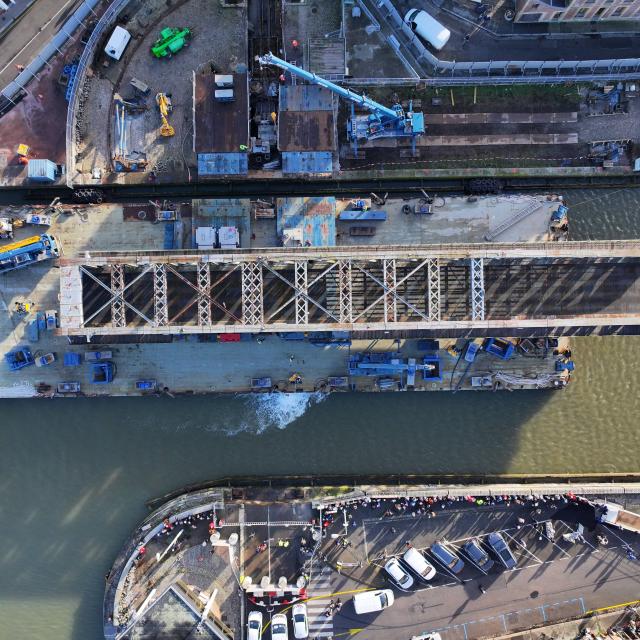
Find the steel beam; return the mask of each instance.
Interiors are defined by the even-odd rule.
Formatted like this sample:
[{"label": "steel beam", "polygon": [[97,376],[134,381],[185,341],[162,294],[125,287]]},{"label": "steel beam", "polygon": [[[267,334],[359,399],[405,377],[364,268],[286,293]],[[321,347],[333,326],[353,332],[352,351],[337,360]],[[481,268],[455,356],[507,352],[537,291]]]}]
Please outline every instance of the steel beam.
[{"label": "steel beam", "polygon": [[433,258],[428,260],[427,264],[428,286],[428,312],[429,320],[436,322],[441,319],[440,284],[440,266],[438,258]]},{"label": "steel beam", "polygon": [[263,281],[262,264],[254,262],[242,263],[242,322],[246,325],[263,326],[264,322],[263,299]]},{"label": "steel beam", "polygon": [[339,306],[338,315],[339,313],[339,321],[341,324],[353,322],[352,278],[352,269],[351,260],[340,260],[338,264],[338,284]]},{"label": "steel beam", "polygon": [[397,305],[395,292],[396,286],[396,259],[383,259],[383,279],[386,292],[384,298],[384,318],[385,322],[397,322]]},{"label": "steel beam", "polygon": [[125,280],[124,275],[125,267],[121,264],[114,264],[111,269],[111,289],[114,295],[111,301],[111,321],[113,327],[122,327],[126,326],[126,309],[124,303],[124,284]]},{"label": "steel beam", "polygon": [[198,270],[198,324],[205,327],[211,325],[211,302],[210,298],[211,280],[210,264],[207,262],[199,263]]},{"label": "steel beam", "polygon": [[296,324],[303,325],[308,323],[309,316],[308,297],[308,261],[296,261],[295,266],[294,280],[296,292],[295,301],[295,308]]},{"label": "steel beam", "polygon": [[472,320],[477,321],[483,321],[485,318],[485,300],[484,271],[483,258],[471,258],[471,312]]},{"label": "steel beam", "polygon": [[154,325],[157,327],[163,327],[169,325],[168,312],[167,287],[167,278],[166,267],[164,263],[157,263],[153,265],[153,286],[154,308]]}]

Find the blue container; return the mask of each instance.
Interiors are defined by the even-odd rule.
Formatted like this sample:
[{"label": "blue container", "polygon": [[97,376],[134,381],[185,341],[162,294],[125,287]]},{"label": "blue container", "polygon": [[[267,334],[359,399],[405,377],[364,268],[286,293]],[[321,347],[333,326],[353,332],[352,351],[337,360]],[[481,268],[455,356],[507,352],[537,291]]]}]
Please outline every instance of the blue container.
[{"label": "blue container", "polygon": [[339,221],[384,221],[387,219],[387,215],[385,211],[380,211],[370,210],[366,211],[354,210],[345,210],[340,213],[338,217]]},{"label": "blue container", "polygon": [[63,360],[64,366],[80,366],[82,359],[80,353],[69,352],[64,354]]}]

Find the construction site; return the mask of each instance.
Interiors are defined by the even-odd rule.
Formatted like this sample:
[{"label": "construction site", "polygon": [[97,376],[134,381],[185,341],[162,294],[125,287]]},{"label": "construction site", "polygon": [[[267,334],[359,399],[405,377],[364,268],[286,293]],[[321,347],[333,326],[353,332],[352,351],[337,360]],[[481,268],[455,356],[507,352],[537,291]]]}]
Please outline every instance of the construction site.
[{"label": "construction site", "polygon": [[[7,148],[3,150],[6,185],[42,182],[83,185],[192,182],[238,179],[280,179],[301,176],[347,179],[367,175],[458,175],[472,168],[492,176],[514,171],[555,173],[559,175],[622,175],[632,173],[640,137],[638,83],[605,78],[571,82],[503,84],[429,82],[410,64],[412,59],[398,32],[395,36],[368,0],[330,0],[319,7],[314,3],[252,1],[247,3],[188,0],[167,7],[164,2],[120,2],[123,8],[100,20],[79,64],[75,52],[66,58],[68,112],[65,163],[58,160],[65,152],[59,139],[51,145],[31,139],[18,120],[30,102],[28,94],[7,122]],[[41,178],[27,171],[29,160],[51,160],[60,168],[54,176]],[[452,35],[443,52],[475,43],[449,25]],[[388,8],[388,21],[406,6],[404,2]],[[15,154],[20,141],[31,153]],[[545,49],[529,44],[531,56]],[[215,25],[215,37],[208,36],[207,25]],[[523,44],[520,55],[526,62],[527,48]]]},{"label": "construction site", "polygon": [[[565,296],[595,280],[605,282],[622,268],[633,275],[632,261],[601,261],[579,281],[573,260],[543,255],[581,255],[574,243],[568,243],[569,211],[558,196],[387,198],[375,194],[364,199],[308,198],[200,200],[129,205],[15,207],[3,224],[10,243],[1,248],[4,358],[0,387],[3,396],[104,395],[171,393],[440,389],[561,388],[570,380],[574,366],[562,326],[574,334],[576,322],[595,330],[621,310],[615,300],[636,296],[627,278],[615,289],[603,285],[561,322],[556,311]],[[523,293],[542,268],[552,280],[567,279],[543,305]],[[508,246],[525,258],[507,267]],[[489,259],[499,246],[500,260]],[[478,258],[465,257],[473,246]]]}]

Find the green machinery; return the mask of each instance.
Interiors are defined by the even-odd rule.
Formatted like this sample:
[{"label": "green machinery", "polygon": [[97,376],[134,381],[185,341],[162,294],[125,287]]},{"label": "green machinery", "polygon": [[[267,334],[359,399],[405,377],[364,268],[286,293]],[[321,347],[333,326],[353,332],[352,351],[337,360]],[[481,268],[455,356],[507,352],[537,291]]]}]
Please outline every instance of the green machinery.
[{"label": "green machinery", "polygon": [[151,49],[152,54],[157,58],[163,58],[170,57],[174,54],[180,51],[183,47],[187,46],[187,40],[191,38],[191,30],[188,28],[181,29],[166,27],[160,33],[160,37],[155,42]]}]

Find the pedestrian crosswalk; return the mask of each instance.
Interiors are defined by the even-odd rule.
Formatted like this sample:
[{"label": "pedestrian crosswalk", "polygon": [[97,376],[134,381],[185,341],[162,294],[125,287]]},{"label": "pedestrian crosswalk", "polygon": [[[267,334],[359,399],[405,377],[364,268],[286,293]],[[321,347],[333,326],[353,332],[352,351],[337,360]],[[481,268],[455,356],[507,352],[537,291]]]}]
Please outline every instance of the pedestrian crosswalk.
[{"label": "pedestrian crosswalk", "polygon": [[331,569],[322,562],[320,566],[314,565],[311,571],[308,591],[310,599],[307,602],[307,606],[309,625],[309,639],[333,638],[333,615],[326,616],[325,613],[329,604],[333,592],[331,582]]}]

